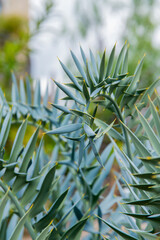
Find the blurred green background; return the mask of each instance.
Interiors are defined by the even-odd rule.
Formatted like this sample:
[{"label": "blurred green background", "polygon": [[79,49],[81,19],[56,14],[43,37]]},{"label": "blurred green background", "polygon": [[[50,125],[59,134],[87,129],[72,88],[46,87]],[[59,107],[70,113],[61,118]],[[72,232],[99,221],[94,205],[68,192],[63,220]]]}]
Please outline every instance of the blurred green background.
[{"label": "blurred green background", "polygon": [[[56,49],[67,65],[72,69],[72,63],[70,60],[68,48],[73,46],[73,50],[79,43],[83,45],[85,49],[92,47],[94,53],[101,53],[106,46],[108,53],[117,39],[119,49],[126,39],[130,45],[129,62],[129,70],[132,74],[138,61],[146,53],[141,81],[141,86],[146,86],[153,81],[159,76],[160,54],[159,48],[160,44],[160,27],[159,23],[160,5],[160,0],[150,0],[146,1],[140,0],[122,0],[116,1],[106,0],[94,1],[96,0],[82,1],[75,0],[73,1],[61,1],[61,5],[58,1],[51,0],[31,1],[26,0],[21,3],[21,7],[16,8],[21,2],[16,0],[13,7],[9,0],[0,2],[0,71],[0,80],[2,89],[9,98],[10,94],[10,83],[11,85],[10,71],[13,70],[18,77],[25,75],[26,71],[34,77],[39,78],[44,86],[51,76],[56,76],[57,81],[62,79],[62,71],[57,66],[58,62],[56,58]],[[45,55],[39,54],[43,50]],[[51,63],[50,54],[53,59]],[[47,45],[52,46],[51,50]],[[44,69],[51,64],[51,67]]]}]

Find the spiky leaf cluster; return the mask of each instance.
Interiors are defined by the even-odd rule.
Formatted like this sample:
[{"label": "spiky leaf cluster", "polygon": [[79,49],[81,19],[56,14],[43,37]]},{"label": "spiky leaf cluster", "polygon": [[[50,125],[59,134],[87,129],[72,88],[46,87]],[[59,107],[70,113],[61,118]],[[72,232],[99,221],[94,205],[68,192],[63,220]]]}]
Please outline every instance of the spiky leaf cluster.
[{"label": "spiky leaf cluster", "polygon": [[[87,236],[83,239],[90,240],[113,239],[117,237],[121,239],[158,239],[159,225],[159,149],[159,95],[153,91],[159,84],[159,80],[155,81],[148,89],[138,89],[143,58],[138,64],[134,74],[129,76],[128,69],[128,47],[125,43],[116,59],[115,54],[116,44],[107,59],[106,51],[96,60],[91,50],[89,60],[81,47],[82,64],[71,50],[71,55],[77,69],[78,74],[74,74],[60,61],[63,69],[71,81],[64,85],[55,80],[56,84],[65,94],[62,105],[58,100],[58,89],[54,101],[49,108],[47,104],[49,99],[47,90],[42,100],[39,81],[37,82],[33,96],[29,79],[21,80],[19,87],[14,74],[12,72],[12,102],[7,102],[2,91],[0,91],[0,101],[1,107],[0,116],[1,122],[0,145],[0,182],[2,198],[0,204],[0,233],[4,240],[9,239],[20,239],[25,225],[32,239],[61,239],[74,239],[78,240],[82,238],[82,231],[87,231]],[[5,153],[9,136],[14,124],[20,124],[8,158]],[[100,118],[97,113],[103,108],[109,110],[115,120],[107,122]],[[35,131],[29,139],[27,145],[22,144],[26,134],[27,125],[35,126]],[[46,154],[44,146],[47,137],[53,144],[52,154]],[[106,134],[111,142],[106,147],[104,141]],[[108,180],[115,174],[116,180],[111,184]],[[121,171],[115,171],[115,166],[120,167]],[[39,144],[37,139],[42,137],[44,135]],[[12,226],[14,221],[14,230]]]}]

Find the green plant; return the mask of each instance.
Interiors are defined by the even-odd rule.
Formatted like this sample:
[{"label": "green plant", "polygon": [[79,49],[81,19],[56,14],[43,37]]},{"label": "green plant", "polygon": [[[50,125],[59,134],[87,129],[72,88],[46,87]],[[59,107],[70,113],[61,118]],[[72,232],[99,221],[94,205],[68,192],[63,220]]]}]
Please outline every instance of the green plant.
[{"label": "green plant", "polygon": [[[21,79],[19,88],[14,74],[12,73],[12,101],[8,103],[0,90],[1,117],[1,133],[0,137],[1,163],[1,209],[7,209],[1,216],[1,235],[4,239],[21,239],[21,231],[25,225],[32,239],[80,239],[83,230],[88,233],[83,239],[89,240],[112,239],[119,234],[121,239],[144,239],[148,237],[155,239],[155,233],[160,230],[157,223],[152,230],[148,222],[146,229],[142,232],[143,220],[149,222],[150,218],[154,218],[151,222],[156,222],[159,217],[154,215],[157,210],[153,206],[158,203],[157,178],[150,180],[150,175],[158,176],[158,170],[153,165],[158,158],[155,152],[159,150],[159,141],[152,129],[155,125],[159,130],[159,122],[157,106],[159,102],[158,95],[152,103],[150,99],[150,105],[145,114],[146,119],[152,115],[151,128],[144,118],[133,106],[135,102],[139,110],[145,109],[148,103],[148,95],[152,95],[155,87],[159,85],[159,80],[153,83],[149,89],[138,89],[143,59],[138,65],[133,75],[129,76],[128,71],[128,47],[126,42],[115,61],[115,45],[112,50],[108,61],[106,64],[106,50],[98,60],[98,64],[90,50],[90,60],[88,60],[82,48],[80,48],[84,66],[82,66],[73,52],[71,54],[79,73],[75,77],[60,60],[61,65],[71,82],[64,85],[54,80],[55,84],[68,96],[63,97],[64,104],[58,103],[58,89],[51,109],[47,107],[48,97],[48,88],[46,92],[45,97],[41,100],[40,83],[37,82],[33,98],[29,79],[26,77],[26,85]],[[114,115],[115,120],[107,123],[95,116],[99,108],[108,110]],[[10,153],[6,153],[7,149],[7,140],[14,124],[20,125]],[[34,127],[35,131],[24,148],[23,143],[25,131],[28,125]],[[51,142],[53,146],[52,154],[45,149],[46,142]],[[118,179],[112,183],[108,182],[113,170]],[[124,181],[121,177],[121,172],[116,172],[115,168],[117,164],[121,167]],[[119,202],[123,199],[127,199],[128,204],[120,206]],[[104,139],[107,135],[111,142],[106,147]],[[149,140],[153,145],[153,151],[147,150]],[[149,202],[153,208],[149,209],[141,205]],[[121,230],[122,225],[131,230],[127,233]],[[148,156],[154,159],[153,164],[147,162]],[[12,220],[16,223],[11,237]],[[129,204],[135,205],[135,213],[130,209]],[[105,215],[115,223],[103,220]],[[134,221],[129,216],[144,219]],[[126,191],[125,181],[130,191],[129,195]],[[115,198],[115,188],[120,192]],[[147,135],[142,137],[143,128]],[[151,171],[143,174],[145,168]],[[141,121],[137,122],[137,113]],[[120,215],[119,209],[125,213]],[[135,134],[131,131],[136,128]],[[134,193],[131,187],[136,188]],[[110,232],[110,227],[114,230]],[[151,229],[153,233],[148,233]]]},{"label": "green plant", "polygon": [[[115,230],[119,234],[125,239],[160,239],[159,230],[160,230],[159,223],[159,218],[160,214],[159,209],[159,146],[159,128],[160,124],[159,115],[159,97],[155,88],[159,84],[159,80],[154,83],[151,86],[139,103],[139,109],[141,109],[149,103],[149,105],[144,115],[144,117],[136,106],[134,114],[139,121],[136,120],[136,129],[134,134],[125,124],[124,126],[128,132],[131,138],[134,159],[132,160],[123,152],[119,150],[114,142],[117,154],[117,158],[123,170],[123,174],[126,187],[128,188],[130,193],[128,197],[124,196],[123,204],[121,208],[124,215],[129,216],[135,218],[135,222],[131,224],[131,221],[129,217],[123,224],[131,235],[130,236],[124,235],[124,232],[123,232],[113,224],[106,222],[105,223]],[[151,101],[150,95],[153,96]],[[119,184],[117,185],[121,188]],[[122,188],[120,191],[122,192]]]},{"label": "green plant", "polygon": [[8,84],[10,85],[10,80],[11,70],[16,72],[18,76],[22,76],[26,72],[30,71],[29,58],[29,54],[35,49],[31,49],[30,44],[29,44],[37,34],[41,33],[43,25],[48,18],[50,17],[53,6],[54,5],[52,0],[45,0],[43,4],[43,8],[44,10],[42,15],[37,18],[31,19],[32,23],[32,30],[29,29],[29,21],[25,17],[14,15],[4,15],[0,16],[0,37],[1,35],[0,44],[0,70],[1,74],[0,75],[1,87],[7,97],[8,100],[10,100],[10,94]]},{"label": "green plant", "polygon": [[[55,124],[59,124],[50,117],[55,115],[55,111],[48,110],[44,105],[48,95],[41,106],[40,103],[40,89],[37,85],[38,92],[35,92],[34,101],[35,106],[29,106],[29,104],[25,104],[25,95],[23,82],[20,85],[20,97],[19,94],[16,79],[13,73],[12,76],[13,81],[12,96],[13,105],[11,110],[1,91],[1,119],[4,119],[1,128],[1,136],[0,140],[1,152],[1,180],[0,185],[2,189],[1,194],[4,195],[1,202],[1,235],[2,239],[17,239],[22,235],[21,231],[24,225],[24,223],[32,239],[53,239],[53,236],[59,239],[65,239],[65,235],[72,236],[73,232],[79,230],[79,234],[87,219],[85,216],[73,227],[67,231],[65,231],[66,219],[70,213],[75,207],[83,196],[77,196],[75,205],[73,200],[66,205],[65,214],[62,208],[65,197],[66,198],[69,188],[63,184],[63,188],[59,189],[65,179],[59,180],[59,177],[65,169],[61,169],[55,174],[57,164],[56,160],[57,152],[57,147],[65,148],[59,143],[59,139],[50,137],[50,141],[58,142],[52,154],[53,161],[49,161],[49,156],[46,155],[43,146],[43,141],[42,137],[35,155],[36,144],[39,130],[45,132],[45,121],[49,125]],[[5,159],[5,146],[10,130],[16,124],[20,124],[8,159]],[[27,125],[31,125],[36,128],[35,132],[28,141],[26,147],[23,147],[23,141]],[[28,103],[31,103],[31,90],[29,80],[27,77],[27,99]],[[26,118],[30,111],[30,115],[24,122],[20,119]],[[42,121],[41,126],[37,123],[38,119]],[[2,209],[6,209],[3,215]],[[51,233],[50,229],[54,230]],[[18,218],[20,219],[18,223]]]},{"label": "green plant", "polygon": [[[62,223],[75,205],[73,205],[69,211],[67,210],[65,214],[62,214],[62,210],[63,202],[69,190],[69,188],[65,190],[61,195],[57,188],[58,176],[54,177],[57,164],[44,163],[43,143],[43,138],[41,141],[35,155],[34,152],[39,130],[39,128],[37,128],[32,136],[27,143],[26,147],[22,148],[22,143],[27,125],[28,119],[23,122],[17,132],[10,155],[9,160],[3,160],[4,148],[11,125],[11,112],[8,112],[4,120],[2,125],[0,142],[1,150],[1,178],[0,185],[3,190],[2,194],[5,194],[1,201],[1,239],[18,239],[21,234],[22,227],[25,225],[32,239],[47,239],[54,234],[48,231],[51,226],[53,216],[56,217],[56,228],[62,227]],[[46,201],[50,201],[50,209],[47,211]],[[85,219],[79,223],[82,225],[83,225],[87,219]],[[56,195],[49,196],[55,192]],[[79,229],[79,224],[75,226]],[[70,230],[70,234],[72,234],[72,230]],[[37,235],[39,231],[41,235]],[[18,222],[18,216],[20,219]]]},{"label": "green plant", "polygon": [[[130,178],[127,176],[125,181],[129,181],[131,185],[127,184],[131,192],[131,200],[128,204],[136,206],[136,213],[132,213],[132,210],[128,208],[125,210],[125,214],[137,218],[142,219],[149,222],[144,230],[143,225],[140,221],[136,222],[135,226],[129,222],[122,224],[132,229],[135,234],[130,235],[121,231],[113,225],[105,222],[107,224],[120,234],[125,239],[141,239],[141,236],[156,239],[159,229],[158,225],[159,209],[157,206],[159,204],[158,177],[159,173],[157,170],[157,166],[154,168],[147,168],[145,164],[137,162],[137,154],[143,162],[147,159],[154,159],[158,161],[159,147],[159,140],[153,130],[155,128],[159,131],[159,105],[155,107],[153,103],[150,99],[150,108],[148,109],[146,114],[147,118],[152,116],[151,127],[147,122],[141,113],[138,110],[138,117],[140,118],[140,122],[147,134],[141,142],[124,124],[126,117],[130,116],[131,118],[128,124],[133,128],[137,125],[137,111],[131,108],[136,102],[140,109],[141,109],[147,106],[149,93],[151,96],[154,89],[159,83],[159,79],[152,84],[149,89],[138,89],[143,59],[139,63],[133,76],[127,76],[128,67],[127,66],[128,49],[125,43],[120,53],[114,69],[112,69],[115,46],[112,51],[106,68],[105,65],[105,51],[99,63],[99,67],[97,68],[91,52],[91,56],[92,68],[82,49],[81,52],[86,70],[85,72],[73,52],[71,52],[72,57],[76,65],[78,70],[81,75],[75,78],[61,61],[62,67],[73,83],[67,85],[77,90],[75,96],[64,86],[57,82],[55,82],[60,89],[68,96],[66,100],[72,100],[76,102],[74,109],[69,109],[69,113],[67,109],[60,109],[60,106],[56,106],[66,114],[72,113],[79,116],[82,120],[82,126],[77,125],[82,129],[79,136],[80,139],[84,138],[84,133],[88,140],[86,147],[90,146],[101,166],[104,167],[96,147],[96,140],[107,133],[118,150],[118,147],[113,139],[119,139],[117,132],[113,132],[114,127],[113,123],[109,126],[100,120],[95,118],[95,113],[97,110],[97,105],[95,108],[94,115],[90,115],[89,106],[92,103],[100,104],[114,113],[119,121],[119,126],[121,129],[123,134],[123,138],[125,149],[121,154],[126,160],[122,163],[126,169],[124,176],[131,174]],[[59,133],[63,134],[66,133],[64,128],[60,128],[49,132],[54,134]],[[76,131],[74,123],[73,125],[67,127],[67,132]],[[144,140],[147,144],[153,146],[153,149],[147,150],[147,148],[142,145]],[[136,135],[139,137],[142,133],[142,128],[138,125]],[[132,191],[130,186],[138,189],[135,193]],[[152,205],[148,210],[142,205]],[[150,231],[157,233],[156,235],[147,232]],[[151,170],[143,174],[144,170]],[[137,205],[140,205],[142,209],[138,209]],[[134,175],[140,178],[139,182]],[[129,140],[128,131],[132,141]],[[116,154],[118,162],[120,157]],[[84,148],[80,148],[80,152],[82,152]],[[152,175],[156,176],[152,180]],[[129,164],[125,163],[128,159]],[[94,100],[97,98],[101,98],[102,99]],[[76,78],[80,80],[76,82]],[[145,194],[148,190],[149,194]],[[118,225],[122,225],[121,221]],[[155,102],[158,101],[156,97]],[[121,160],[119,163],[121,167]],[[103,209],[101,209],[102,213],[103,215]]]}]

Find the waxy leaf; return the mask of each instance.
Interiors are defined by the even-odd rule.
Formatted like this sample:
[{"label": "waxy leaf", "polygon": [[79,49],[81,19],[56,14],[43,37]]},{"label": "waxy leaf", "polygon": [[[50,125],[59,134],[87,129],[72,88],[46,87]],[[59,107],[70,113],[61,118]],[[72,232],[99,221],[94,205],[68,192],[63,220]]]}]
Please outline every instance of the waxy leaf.
[{"label": "waxy leaf", "polygon": [[82,91],[82,89],[80,85],[77,80],[73,75],[63,63],[59,60],[60,63],[63,69],[73,83],[73,85],[74,83],[76,87],[81,91]]},{"label": "waxy leaf", "polygon": [[76,124],[71,124],[63,126],[53,130],[47,132],[46,134],[62,134],[69,133],[79,130],[81,127],[82,129],[82,124],[80,123],[74,123]]},{"label": "waxy leaf", "polygon": [[4,120],[1,130],[0,137],[0,150],[2,150],[5,145],[6,142],[9,134],[11,124],[11,120],[12,114],[11,116],[11,112],[10,110]]},{"label": "waxy leaf", "polygon": [[20,233],[22,229],[23,228],[29,214],[33,206],[33,204],[21,219],[20,219],[16,227],[11,235],[11,236],[9,240],[18,240]]},{"label": "waxy leaf", "polygon": [[84,51],[80,45],[80,47],[81,55],[84,63],[86,66],[87,60],[87,59],[85,55]]},{"label": "waxy leaf", "polygon": [[24,137],[27,125],[27,118],[22,124],[18,130],[18,131],[15,138],[12,148],[11,155],[10,153],[9,163],[11,163],[16,162],[17,158],[22,147]]},{"label": "waxy leaf", "polygon": [[159,240],[160,238],[154,234],[149,233],[144,231],[132,229],[129,230],[131,231],[138,234],[139,235],[148,240]]},{"label": "waxy leaf", "polygon": [[148,98],[150,103],[150,108],[153,119],[153,120],[155,124],[156,129],[159,136],[160,138],[160,130],[159,132],[160,126],[160,120],[158,112],[156,108],[156,107],[153,102],[149,96],[148,94]]},{"label": "waxy leaf", "polygon": [[50,226],[52,223],[52,222],[45,228],[44,228],[42,232],[37,236],[36,240],[46,240],[50,234],[49,233]]},{"label": "waxy leaf", "polygon": [[52,183],[54,178],[56,167],[56,165],[54,166],[49,170],[44,179],[42,185],[38,194],[36,198],[33,203],[33,206],[31,210],[30,215],[32,217],[36,216],[39,212],[43,211],[43,206],[48,198],[51,188]]},{"label": "waxy leaf", "polygon": [[17,82],[14,72],[12,70],[11,75],[14,88],[14,97],[15,95],[14,100],[16,102],[20,101],[19,100],[19,94]]},{"label": "waxy leaf", "polygon": [[52,103],[51,104],[52,106],[61,111],[67,114],[70,114],[72,112],[70,111],[69,111],[67,107],[60,105]]},{"label": "waxy leaf", "polygon": [[86,105],[85,104],[83,101],[83,100],[76,98],[70,90],[63,85],[59,83],[54,80],[55,84],[70,98],[78,103],[82,105]]},{"label": "waxy leaf", "polygon": [[105,77],[106,78],[108,78],[110,75],[112,70],[114,59],[115,52],[116,44],[115,44],[112,50],[108,61],[106,74]]},{"label": "waxy leaf", "polygon": [[139,118],[142,125],[150,141],[150,142],[157,153],[158,154],[160,154],[160,142],[156,135],[155,134],[153,130],[147,121],[144,117],[139,111],[136,107],[138,114]]},{"label": "waxy leaf", "polygon": [[72,227],[62,236],[61,240],[65,240],[68,239],[68,240],[70,239],[79,240],[83,229],[85,224],[86,224],[86,223],[88,219],[88,217],[86,218],[81,220]]},{"label": "waxy leaf", "polygon": [[53,204],[46,215],[37,222],[34,225],[35,228],[39,231],[44,228],[52,221],[60,207],[61,207],[66,197],[69,190],[68,188],[64,193],[61,194]]},{"label": "waxy leaf", "polygon": [[71,54],[74,61],[78,70],[81,74],[82,76],[85,80],[88,85],[88,82],[87,77],[82,67],[74,53],[71,51]]},{"label": "waxy leaf", "polygon": [[22,78],[20,81],[20,95],[21,103],[24,103],[25,105],[26,101],[26,96],[25,91],[24,82]]},{"label": "waxy leaf", "polygon": [[105,50],[102,57],[100,67],[100,71],[99,80],[99,84],[102,80],[103,82],[105,68],[105,58],[106,50]]},{"label": "waxy leaf", "polygon": [[83,93],[86,100],[86,102],[87,104],[90,99],[89,91],[88,90],[85,80],[83,82]]},{"label": "waxy leaf", "polygon": [[24,150],[23,155],[22,162],[19,172],[26,172],[28,166],[29,160],[30,162],[30,157],[31,157],[35,149],[37,139],[38,137],[39,129],[38,127],[28,142],[27,145]]},{"label": "waxy leaf", "polygon": [[124,53],[126,49],[126,41],[125,43],[121,50],[116,63],[115,69],[113,75],[113,77],[117,77],[120,71],[120,67],[122,63],[122,58],[123,60]]},{"label": "waxy leaf", "polygon": [[91,137],[89,140],[89,141],[94,154],[96,159],[97,159],[100,164],[102,168],[104,168],[101,158],[98,152],[95,144],[93,140],[92,139]]},{"label": "waxy leaf", "polygon": [[107,222],[98,216],[97,215],[98,218],[111,228],[116,232],[122,237],[126,240],[135,240],[138,239],[124,232],[120,229],[114,225],[110,223]]},{"label": "waxy leaf", "polygon": [[31,87],[29,77],[27,77],[26,80],[27,94],[27,101],[30,106],[32,102],[32,98]]},{"label": "waxy leaf", "polygon": [[84,126],[84,130],[87,136],[91,138],[94,138],[96,135],[94,131],[86,124],[84,124],[83,128]]},{"label": "waxy leaf", "polygon": [[104,131],[107,129],[109,135],[114,138],[116,139],[124,142],[124,139],[122,135],[111,126],[112,127],[108,130],[108,128],[110,125],[107,124],[101,120],[97,118],[95,118],[94,122],[96,126],[100,128]]},{"label": "waxy leaf", "polygon": [[91,50],[90,51],[90,57],[93,68],[97,78],[99,77],[97,76],[99,76],[97,67],[95,59],[93,54]]},{"label": "waxy leaf", "polygon": [[3,215],[3,213],[5,209],[6,204],[8,200],[8,194],[10,189],[8,187],[8,190],[5,194],[1,199],[0,206],[0,223],[1,223]]}]

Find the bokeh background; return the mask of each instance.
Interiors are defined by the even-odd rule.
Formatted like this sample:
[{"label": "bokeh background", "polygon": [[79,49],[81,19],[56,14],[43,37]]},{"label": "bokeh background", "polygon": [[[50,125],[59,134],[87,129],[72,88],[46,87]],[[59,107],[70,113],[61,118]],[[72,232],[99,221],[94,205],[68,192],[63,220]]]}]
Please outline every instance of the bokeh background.
[{"label": "bokeh background", "polygon": [[130,73],[132,73],[139,59],[146,53],[146,57],[143,69],[141,84],[145,86],[152,81],[159,77],[160,73],[160,0],[98,0],[80,0],[13,0],[0,0],[0,80],[2,89],[9,96],[9,87],[11,83],[10,72],[12,69],[18,77],[24,77],[26,72],[35,80],[41,80],[41,90],[43,95],[47,84],[51,85],[50,90],[53,93],[51,77],[59,81],[64,81],[65,76],[57,59],[57,56],[72,69],[73,68],[69,50],[72,49],[75,53],[80,55],[79,46],[81,45],[87,53],[90,47],[95,54],[100,54],[106,48],[108,55],[116,41],[119,50],[126,39],[130,45],[129,66]]}]

